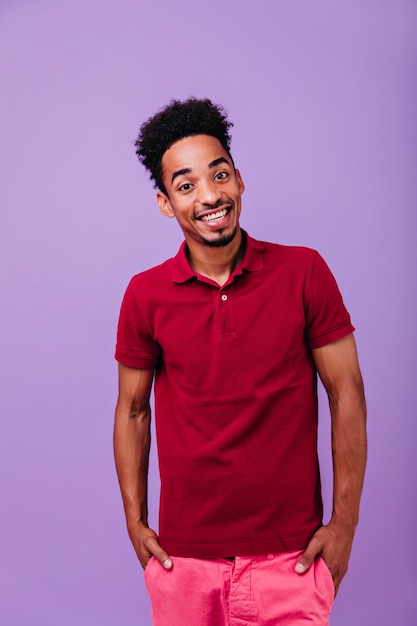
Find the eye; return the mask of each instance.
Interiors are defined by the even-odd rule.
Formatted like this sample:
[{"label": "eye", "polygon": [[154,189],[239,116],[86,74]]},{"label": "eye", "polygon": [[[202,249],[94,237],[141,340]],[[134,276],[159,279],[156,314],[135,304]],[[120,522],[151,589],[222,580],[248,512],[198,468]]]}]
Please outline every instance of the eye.
[{"label": "eye", "polygon": [[192,188],[192,184],[190,183],[184,183],[178,187],[178,190],[181,191],[188,191]]},{"label": "eye", "polygon": [[216,173],[215,178],[217,180],[222,180],[228,177],[228,173],[224,171],[223,171]]}]

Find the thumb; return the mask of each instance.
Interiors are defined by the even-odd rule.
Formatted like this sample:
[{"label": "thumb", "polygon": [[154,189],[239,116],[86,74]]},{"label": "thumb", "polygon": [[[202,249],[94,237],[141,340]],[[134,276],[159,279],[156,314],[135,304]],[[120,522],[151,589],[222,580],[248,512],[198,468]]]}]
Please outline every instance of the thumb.
[{"label": "thumb", "polygon": [[158,558],[157,556],[157,559],[165,569],[172,569],[173,565],[172,561],[168,555],[164,551],[161,556]]},{"label": "thumb", "polygon": [[153,538],[148,541],[147,549],[155,558],[165,569],[172,569],[173,565],[172,561],[169,556],[161,546],[156,538]]},{"label": "thumb", "polygon": [[310,543],[299,560],[298,561],[295,566],[295,572],[299,574],[303,574],[307,572],[314,560],[318,553],[316,549],[314,549],[314,545]]}]

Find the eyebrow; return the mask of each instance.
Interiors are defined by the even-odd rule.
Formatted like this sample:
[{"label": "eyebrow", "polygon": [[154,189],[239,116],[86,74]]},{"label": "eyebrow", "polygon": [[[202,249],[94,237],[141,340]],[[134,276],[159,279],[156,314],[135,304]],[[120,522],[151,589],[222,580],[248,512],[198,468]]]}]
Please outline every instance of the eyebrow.
[{"label": "eyebrow", "polygon": [[209,163],[209,169],[213,168],[222,163],[227,163],[225,164],[231,165],[225,157],[220,157]]},{"label": "eyebrow", "polygon": [[191,168],[184,168],[176,171],[172,174],[171,183],[172,184],[175,178],[179,176],[191,173]]},{"label": "eyebrow", "polygon": [[[188,174],[192,172],[192,168],[183,168],[181,169],[176,171],[172,174],[171,183],[172,184],[176,177],[183,175]],[[229,161],[224,157],[220,157],[216,159],[209,163],[208,168],[211,169],[218,166],[219,164],[224,163],[230,165]]]}]

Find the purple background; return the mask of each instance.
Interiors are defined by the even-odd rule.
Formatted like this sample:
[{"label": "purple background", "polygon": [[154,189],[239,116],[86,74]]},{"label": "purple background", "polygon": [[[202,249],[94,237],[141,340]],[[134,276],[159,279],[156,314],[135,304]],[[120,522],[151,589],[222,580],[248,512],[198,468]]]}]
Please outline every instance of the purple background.
[{"label": "purple background", "polygon": [[[417,4],[410,0],[283,1],[229,2],[102,0],[4,0],[0,3],[1,209],[0,236],[1,272],[1,415],[0,622],[2,626],[149,626],[150,614],[141,571],[127,538],[112,456],[111,438],[116,389],[116,367],[113,356],[116,323],[122,294],[131,275],[174,254],[182,238],[177,225],[158,214],[152,188],[135,157],[132,143],[140,123],[173,97],[208,96],[225,105],[235,125],[232,151],[246,183],[242,223],[254,237],[318,248],[335,273],[355,323],[369,406],[370,450],[362,513],[349,571],[335,605],[331,626],[416,626],[417,620],[415,548],[416,508],[416,216]],[[320,443],[327,514],[331,489],[328,411],[323,401]],[[153,454],[151,473],[151,523],[156,521],[158,480]]]}]

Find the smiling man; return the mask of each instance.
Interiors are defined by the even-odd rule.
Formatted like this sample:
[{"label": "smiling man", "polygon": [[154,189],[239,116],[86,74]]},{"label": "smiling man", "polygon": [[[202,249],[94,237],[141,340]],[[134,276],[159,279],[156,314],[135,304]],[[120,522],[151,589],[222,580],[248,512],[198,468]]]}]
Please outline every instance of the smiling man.
[{"label": "smiling man", "polygon": [[[358,515],[366,459],[365,400],[351,321],[332,274],[318,253],[310,249],[256,241],[240,228],[241,198],[245,186],[230,154],[230,123],[221,107],[192,98],[184,102],[174,101],[142,125],[136,144],[137,153],[157,187],[157,202],[163,215],[176,219],[186,239],[175,257],[132,278],[124,296],[119,321],[116,355],[119,365],[119,395],[116,410],[114,436],[115,457],[129,535],[145,573],[155,626],[241,626],[245,624],[327,624],[334,597],[346,572]],[[327,390],[331,409],[334,480],[333,512],[329,523],[323,526],[317,446],[317,373]],[[147,526],[147,483],[151,416],[149,400],[153,381],[155,385],[155,415],[161,484],[159,534]]]}]

